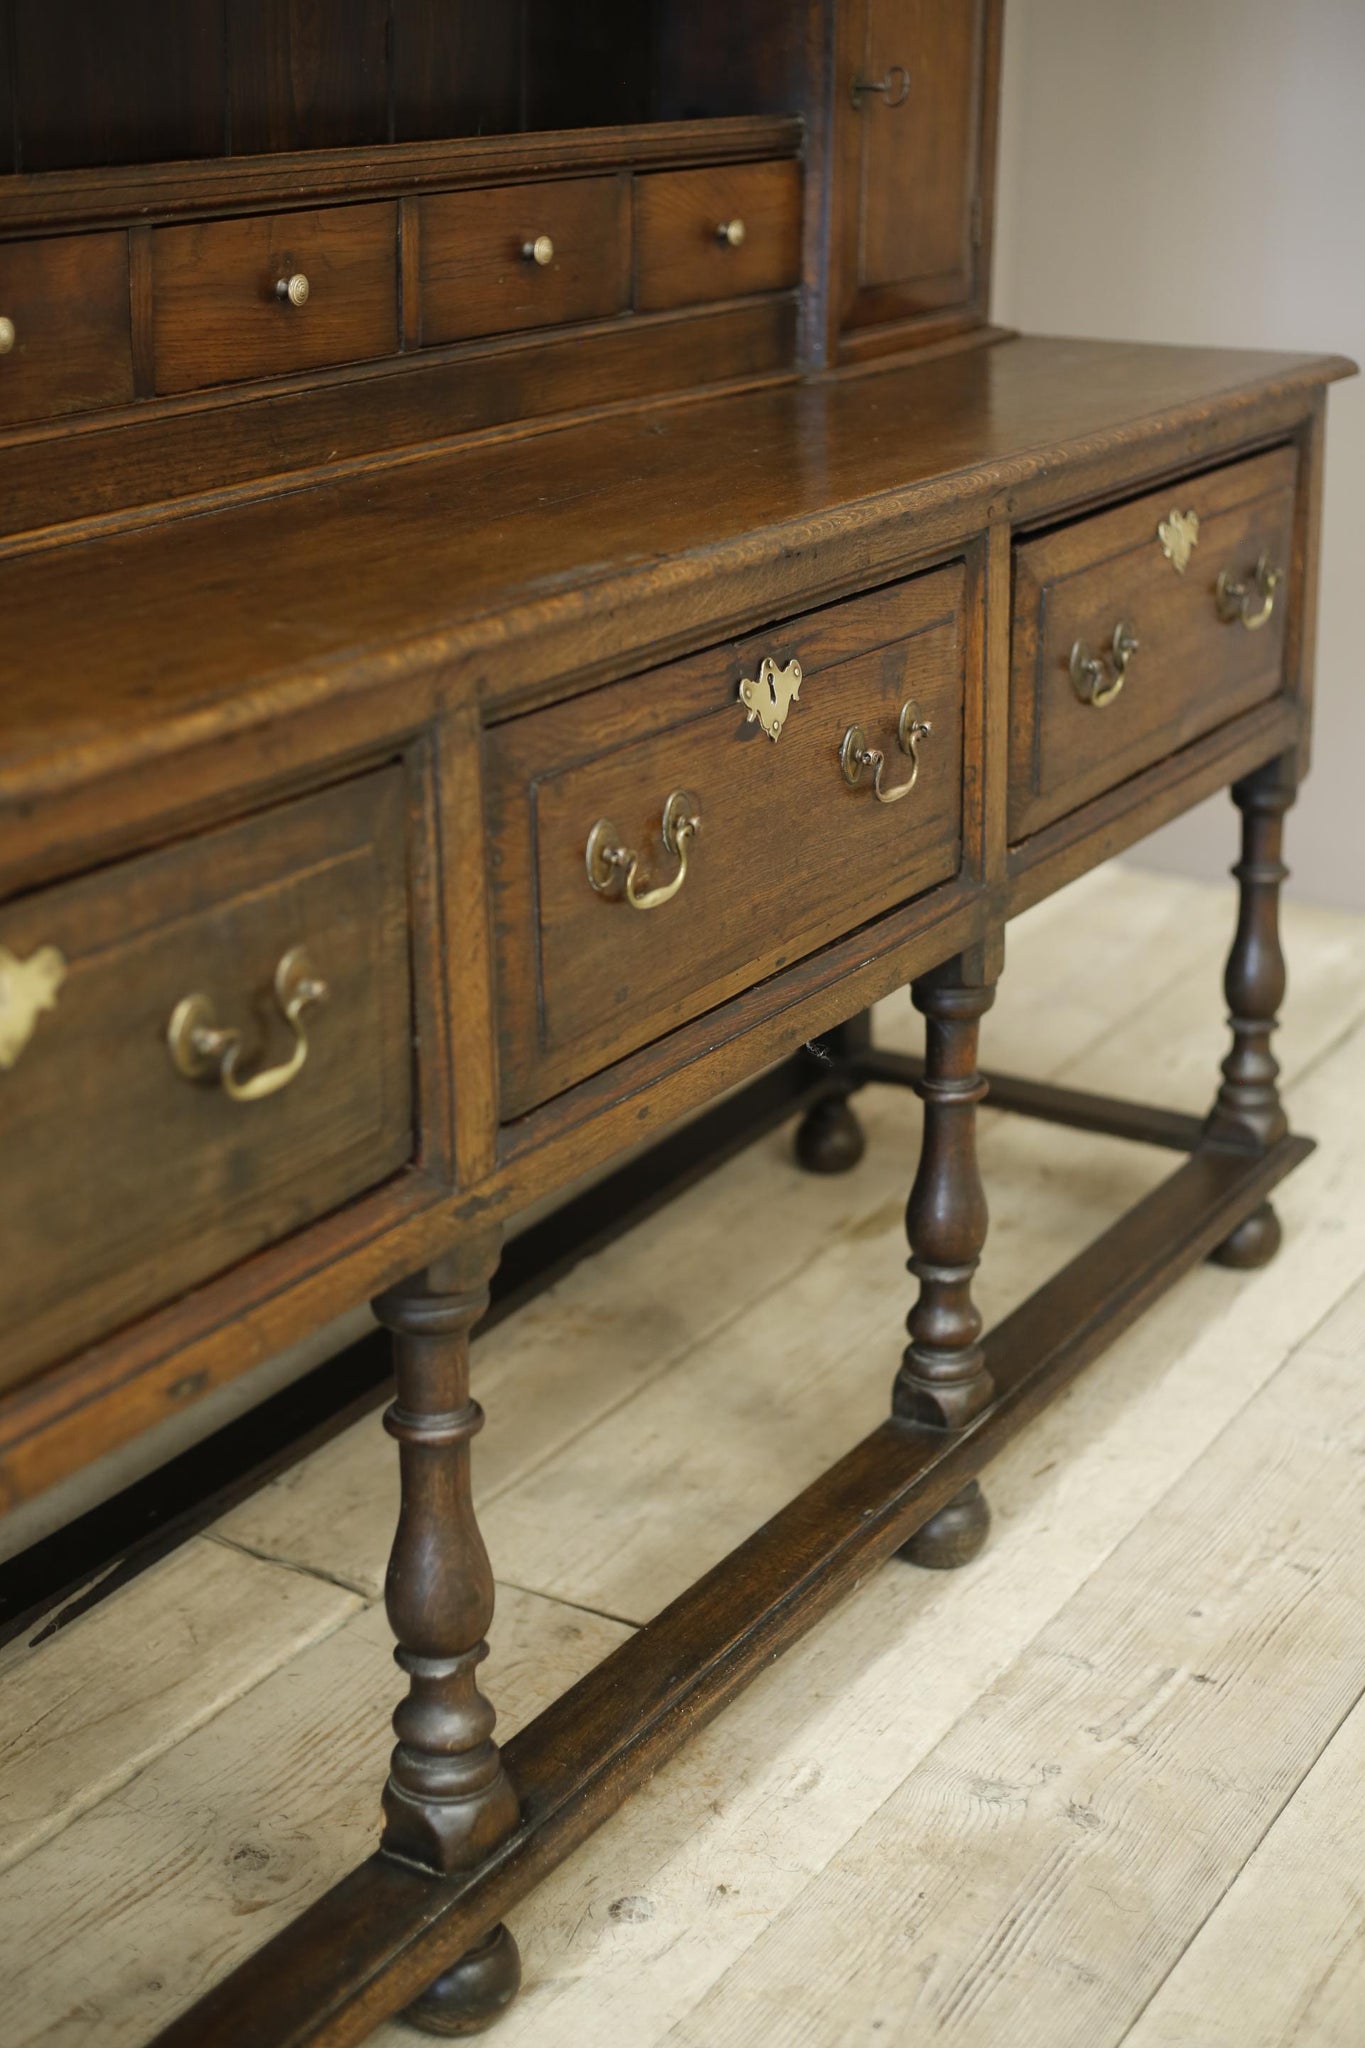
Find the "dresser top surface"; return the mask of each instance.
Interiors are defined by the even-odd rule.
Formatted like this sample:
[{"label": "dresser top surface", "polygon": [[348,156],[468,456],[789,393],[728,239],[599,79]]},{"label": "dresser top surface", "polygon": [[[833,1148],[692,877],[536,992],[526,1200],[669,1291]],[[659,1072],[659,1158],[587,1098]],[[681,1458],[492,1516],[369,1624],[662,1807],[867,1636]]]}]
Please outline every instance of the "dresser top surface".
[{"label": "dresser top surface", "polygon": [[675,649],[688,637],[753,615],[768,573],[781,617],[795,562],[817,547],[846,574],[906,555],[905,520],[928,552],[997,505],[1024,517],[1046,516],[1053,475],[1120,454],[1135,473],[1178,467],[1210,421],[1235,422],[1278,396],[1307,405],[1312,388],[1352,371],[1343,358],[1015,337],[984,347],[857,374],[631,411],[488,443],[419,451],[260,502],[233,503],[0,561],[7,676],[0,712],[0,824],[36,799],[358,692],[414,684],[475,693],[500,707],[533,700],[551,677]]}]

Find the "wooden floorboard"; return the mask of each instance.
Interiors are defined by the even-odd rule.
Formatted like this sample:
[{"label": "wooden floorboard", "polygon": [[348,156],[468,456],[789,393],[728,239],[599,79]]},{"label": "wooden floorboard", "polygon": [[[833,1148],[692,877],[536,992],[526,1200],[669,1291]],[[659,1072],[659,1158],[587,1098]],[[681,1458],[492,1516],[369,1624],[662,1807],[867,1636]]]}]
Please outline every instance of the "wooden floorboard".
[{"label": "wooden floorboard", "polygon": [[[691,1745],[513,1915],[527,1958],[527,1990],[496,2038],[511,2048],[589,2039],[607,2048],[728,2039],[761,1996],[780,1931],[898,1796],[1101,1579],[1124,1614],[1126,1547],[1153,1541],[1166,1497],[1200,1478],[1296,1353],[1340,1392],[1364,1348],[1365,1154],[1365,1041],[1349,1027],[1365,1007],[1365,920],[1290,909],[1291,994],[1282,1045],[1298,1123],[1325,1143],[1281,1190],[1285,1252],[1260,1276],[1198,1269],[1000,1457],[990,1474],[996,1536],[970,1572],[940,1578],[895,1566],[875,1575]],[[137,1645],[150,1624],[131,1587],[67,1633],[84,1688],[63,1687],[57,1639],[0,1657],[0,1726],[19,1736],[0,1757],[0,1818],[29,1828],[0,1884],[6,2044],[139,2044],[368,1851],[396,1683],[378,1594],[394,1506],[391,1445],[361,1424],[189,1548],[178,1677],[158,1688]],[[783,1137],[764,1141],[478,1346],[479,1391],[491,1414],[475,1462],[501,1593],[488,1681],[509,1732],[884,1414],[907,1297],[900,1215],[917,1145],[918,1106],[904,1090],[864,1097],[873,1144],[857,1174],[831,1183],[794,1174]],[[982,1049],[995,1065],[1199,1111],[1224,1048],[1218,977],[1232,894],[1109,868],[1020,919]],[[980,1293],[995,1321],[1171,1166],[1168,1155],[988,1115],[982,1148],[993,1213]],[[1256,1837],[1218,1835],[1233,1870],[1170,1970],[1167,2020],[1160,1987],[1093,2041],[1201,2042],[1174,2028],[1274,1914],[1275,1870],[1309,1872],[1335,1743],[1324,1739]],[[1311,1960],[1284,1996],[1307,2031],[1237,2037],[1338,2046],[1313,1974],[1352,1987],[1325,1880]],[[1004,1973],[1020,2015],[1009,2038],[1047,2040],[1052,1979]],[[989,1859],[942,1923],[954,1955],[981,1936],[970,1904],[993,1874]],[[55,1717],[57,1775],[40,1780],[43,1702],[76,1697],[75,1741]],[[214,1571],[264,1576],[241,1624],[215,1589]],[[878,1019],[881,1042],[913,1050],[917,1023],[903,997]],[[774,1221],[781,1260],[771,1271],[753,1251],[753,1218]],[[863,2040],[839,2011],[809,2041]],[[901,1954],[904,1929],[887,1894],[886,1955]],[[1329,1720],[1327,1683],[1304,1725]],[[395,2026],[375,2037],[392,2048],[416,2038]],[[107,1613],[123,1630],[85,1635]],[[1351,1898],[1338,1854],[1335,1897]]]},{"label": "wooden floorboard", "polygon": [[1365,1384],[1355,1364],[1306,1348],[1287,1363],[1232,1427],[748,1952],[668,2036],[670,2048],[756,2048],[778,2037],[793,2048],[856,2039],[931,2039],[990,2048],[1000,2041],[1080,2048],[1120,2039],[1173,1968],[1365,1690]]}]

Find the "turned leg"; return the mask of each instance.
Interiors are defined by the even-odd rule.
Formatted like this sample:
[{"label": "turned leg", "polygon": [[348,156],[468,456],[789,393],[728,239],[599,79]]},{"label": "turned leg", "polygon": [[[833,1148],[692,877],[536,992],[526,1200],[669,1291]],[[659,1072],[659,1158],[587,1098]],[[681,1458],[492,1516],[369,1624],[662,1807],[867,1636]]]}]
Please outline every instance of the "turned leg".
[{"label": "turned leg", "polygon": [[856,1085],[848,1071],[848,1063],[871,1044],[871,1015],[867,1011],[816,1040],[812,1055],[828,1067],[829,1084],[826,1092],[807,1110],[797,1129],[795,1144],[797,1161],[806,1172],[833,1175],[851,1170],[862,1158],[865,1148],[865,1136],[850,1101]]},{"label": "turned leg", "polygon": [[[1222,1064],[1223,1081],[1204,1130],[1209,1144],[1264,1150],[1286,1133],[1287,1122],[1277,1089],[1279,1067],[1270,1043],[1285,990],[1286,972],[1279,932],[1279,892],[1288,872],[1281,859],[1284,814],[1294,799],[1294,787],[1281,776],[1277,762],[1233,787],[1233,797],[1242,814],[1242,851],[1233,873],[1239,883],[1239,917],[1223,981],[1234,1043]],[[1211,1256],[1215,1262],[1240,1269],[1266,1265],[1279,1247],[1282,1232],[1275,1212],[1268,1202],[1251,1214]]]},{"label": "turned leg", "polygon": [[[994,999],[994,985],[972,985],[963,978],[960,962],[952,962],[912,985],[912,999],[927,1019],[925,1069],[917,1088],[925,1107],[921,1153],[906,1213],[910,1271],[919,1281],[919,1295],[906,1323],[910,1339],[893,1390],[893,1413],[904,1420],[950,1429],[960,1428],[992,1398],[993,1389],[980,1341],[982,1321],[970,1291],[987,1231],[987,1208],[976,1157],[976,1109],[987,1088],[977,1069],[979,1021]],[[985,1543],[990,1512],[978,1485],[973,1481],[909,1540],[899,1553],[907,1560],[939,1569],[968,1563]]]},{"label": "turned leg", "polygon": [[[469,1392],[469,1335],[488,1302],[488,1283],[497,1258],[497,1240],[481,1239],[377,1299],[375,1313],[393,1334],[397,1393],[384,1424],[398,1442],[402,1485],[400,1517],[386,1579],[386,1606],[410,1689],[393,1716],[397,1740],[384,1797],[383,1853],[443,1875],[475,1866],[517,1826],[519,1806],[492,1735],[496,1715],[475,1681],[495,1603],[492,1573],[472,1507],[469,1446],[484,1418]],[[520,1961],[511,1934],[499,1926],[437,1979],[406,2014],[421,2029],[449,2036],[472,2033],[489,2024],[511,2002],[520,1981]]]}]

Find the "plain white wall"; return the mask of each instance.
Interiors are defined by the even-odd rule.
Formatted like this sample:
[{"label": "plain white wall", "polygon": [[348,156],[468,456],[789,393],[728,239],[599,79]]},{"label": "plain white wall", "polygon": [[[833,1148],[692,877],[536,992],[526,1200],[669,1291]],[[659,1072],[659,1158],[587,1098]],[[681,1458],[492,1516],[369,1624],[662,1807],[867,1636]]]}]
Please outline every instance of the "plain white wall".
[{"label": "plain white wall", "polygon": [[[1007,0],[994,310],[997,320],[1035,332],[1344,353],[1365,360],[1365,0]],[[1293,889],[1305,899],[1365,909],[1365,379],[1330,390],[1313,771],[1286,834]],[[1205,876],[1223,875],[1236,848],[1232,807],[1223,795],[1146,842],[1133,856],[1144,864]]]}]

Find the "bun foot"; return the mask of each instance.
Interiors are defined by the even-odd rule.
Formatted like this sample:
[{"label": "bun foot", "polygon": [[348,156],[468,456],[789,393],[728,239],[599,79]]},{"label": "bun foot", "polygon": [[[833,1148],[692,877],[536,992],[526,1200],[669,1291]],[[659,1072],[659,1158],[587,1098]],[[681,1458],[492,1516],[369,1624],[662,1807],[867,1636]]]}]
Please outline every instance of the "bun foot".
[{"label": "bun foot", "polygon": [[959,1568],[973,1561],[984,1547],[990,1527],[991,1511],[978,1482],[973,1480],[951,1501],[919,1529],[895,1554],[903,1560],[927,1569],[946,1570]]},{"label": "bun foot", "polygon": [[807,1111],[797,1129],[795,1147],[797,1161],[806,1172],[821,1174],[836,1174],[850,1171],[863,1157],[866,1142],[863,1130],[847,1099],[840,1096],[831,1096],[818,1101]]},{"label": "bun foot", "polygon": [[1209,1254],[1210,1262],[1238,1270],[1251,1270],[1265,1266],[1275,1256],[1282,1242],[1282,1229],[1276,1212],[1269,1203],[1265,1203],[1244,1220],[1226,1239]]},{"label": "bun foot", "polygon": [[444,2037],[461,2037],[476,2034],[491,2026],[511,2004],[521,1984],[521,1962],[516,1942],[505,1925],[499,1924],[486,1938],[457,1960],[405,2011],[404,2018],[423,2032]]}]

